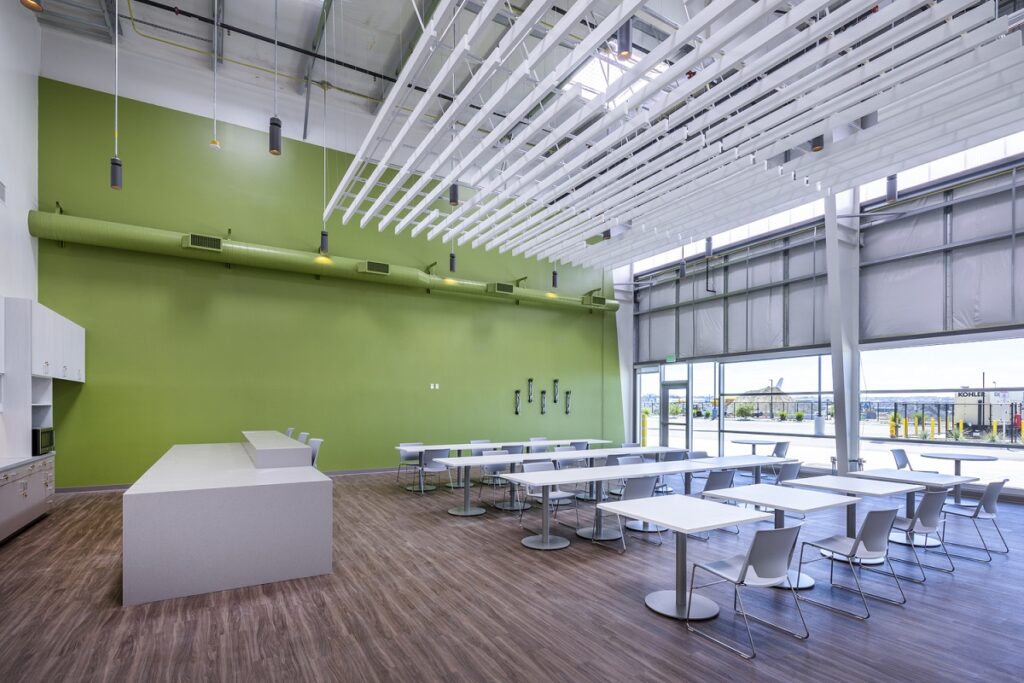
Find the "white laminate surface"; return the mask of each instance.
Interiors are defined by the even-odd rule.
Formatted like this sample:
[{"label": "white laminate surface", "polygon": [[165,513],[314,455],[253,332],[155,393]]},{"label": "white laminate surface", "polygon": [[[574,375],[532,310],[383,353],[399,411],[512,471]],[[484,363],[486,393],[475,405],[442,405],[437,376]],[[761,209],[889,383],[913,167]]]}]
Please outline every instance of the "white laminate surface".
[{"label": "white laminate surface", "polygon": [[978,477],[972,477],[906,470],[888,469],[880,469],[852,472],[847,476],[868,479],[915,484],[931,487],[948,487],[977,481]]},{"label": "white laminate surface", "polygon": [[685,534],[695,533],[740,524],[772,520],[771,515],[757,512],[740,507],[681,495],[669,495],[634,500],[599,503],[597,507],[602,510],[629,518],[652,523]]},{"label": "white laminate surface", "polygon": [[730,442],[735,444],[748,445],[773,445],[780,442],[780,440],[751,439],[735,439]]},{"label": "white laminate surface", "polygon": [[932,459],[937,459],[959,461],[972,461],[976,462],[987,461],[995,461],[999,459],[995,456],[975,453],[936,452],[930,453],[922,453],[921,457]]},{"label": "white laminate surface", "polygon": [[263,430],[242,431],[244,439],[243,443],[254,465],[258,468],[293,467],[312,466],[312,450],[310,446],[277,431]]},{"label": "white laminate surface", "polygon": [[0,459],[0,472],[18,468],[24,465],[28,465],[33,463],[40,462],[49,457],[56,455],[52,453],[44,456],[5,457]]},{"label": "white laminate surface", "polygon": [[520,446],[538,448],[544,448],[558,446],[567,446],[574,442],[585,442],[591,445],[607,444],[612,442],[607,440],[583,438],[577,439],[559,439],[539,441],[504,441],[500,440],[484,443],[457,443],[395,446],[396,450],[411,453],[417,453],[429,450],[445,449],[455,451],[467,451],[476,449],[491,450],[498,450],[505,446]]},{"label": "white laminate surface", "polygon": [[924,490],[922,485],[834,475],[824,475],[785,481],[782,485],[791,487],[816,489],[865,496],[876,496],[880,497],[905,494]]},{"label": "white laminate surface", "polygon": [[527,486],[551,486],[598,481],[605,481],[650,476],[657,476],[707,471],[717,469],[732,469],[777,464],[797,461],[792,459],[785,459],[763,456],[735,456],[719,458],[705,458],[681,461],[566,469],[535,472],[525,472],[499,475],[504,479]]},{"label": "white laminate surface", "polygon": [[849,496],[810,490],[788,488],[770,484],[756,484],[703,492],[704,497],[720,500],[728,500],[762,506],[776,510],[801,513],[807,513],[854,504],[859,501],[859,498]]}]

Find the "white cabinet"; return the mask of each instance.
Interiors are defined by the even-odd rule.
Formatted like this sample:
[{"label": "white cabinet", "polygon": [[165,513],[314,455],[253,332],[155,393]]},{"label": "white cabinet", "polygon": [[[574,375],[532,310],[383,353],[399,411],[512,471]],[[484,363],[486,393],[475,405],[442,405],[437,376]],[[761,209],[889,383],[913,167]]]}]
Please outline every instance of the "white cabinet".
[{"label": "white cabinet", "polygon": [[49,455],[0,469],[0,541],[47,512],[53,500],[54,486],[53,482],[54,468],[54,455]]},{"label": "white cabinet", "polygon": [[85,332],[83,328],[42,305],[33,302],[32,311],[32,374],[38,377],[47,377],[79,382],[85,382]]}]

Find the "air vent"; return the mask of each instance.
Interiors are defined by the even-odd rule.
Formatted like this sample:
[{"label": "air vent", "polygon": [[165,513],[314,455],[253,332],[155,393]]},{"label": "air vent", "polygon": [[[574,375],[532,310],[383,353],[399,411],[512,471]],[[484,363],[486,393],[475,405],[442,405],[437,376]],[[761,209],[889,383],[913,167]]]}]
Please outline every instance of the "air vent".
[{"label": "air vent", "polygon": [[496,294],[507,295],[512,295],[514,292],[515,286],[509,283],[496,282],[494,283],[489,283],[487,287],[488,292]]},{"label": "air vent", "polygon": [[606,297],[598,295],[587,295],[583,297],[583,304],[587,306],[600,307],[606,306],[607,302]]},{"label": "air vent", "polygon": [[375,274],[380,275],[389,275],[390,271],[390,264],[381,262],[365,261],[358,264],[357,268],[358,272]]},{"label": "air vent", "polygon": [[188,248],[218,252],[222,252],[222,240],[218,237],[191,233],[183,237],[182,243],[183,248]]}]

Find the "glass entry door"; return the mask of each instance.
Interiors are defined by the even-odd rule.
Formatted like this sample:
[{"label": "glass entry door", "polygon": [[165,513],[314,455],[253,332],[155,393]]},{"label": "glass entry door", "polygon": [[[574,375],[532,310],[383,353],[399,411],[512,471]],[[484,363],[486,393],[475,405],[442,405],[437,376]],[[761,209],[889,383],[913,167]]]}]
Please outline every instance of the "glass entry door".
[{"label": "glass entry door", "polygon": [[667,382],[662,384],[659,415],[660,421],[660,445],[685,449],[690,448],[691,438],[691,408],[688,382]]}]

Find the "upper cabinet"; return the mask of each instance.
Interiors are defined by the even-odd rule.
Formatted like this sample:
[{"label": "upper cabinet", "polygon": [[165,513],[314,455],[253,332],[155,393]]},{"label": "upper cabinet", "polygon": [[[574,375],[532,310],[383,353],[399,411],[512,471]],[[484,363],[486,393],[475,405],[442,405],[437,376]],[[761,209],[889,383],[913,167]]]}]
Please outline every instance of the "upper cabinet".
[{"label": "upper cabinet", "polygon": [[33,302],[32,309],[32,375],[79,382],[85,382],[85,332],[83,328],[42,305]]}]

